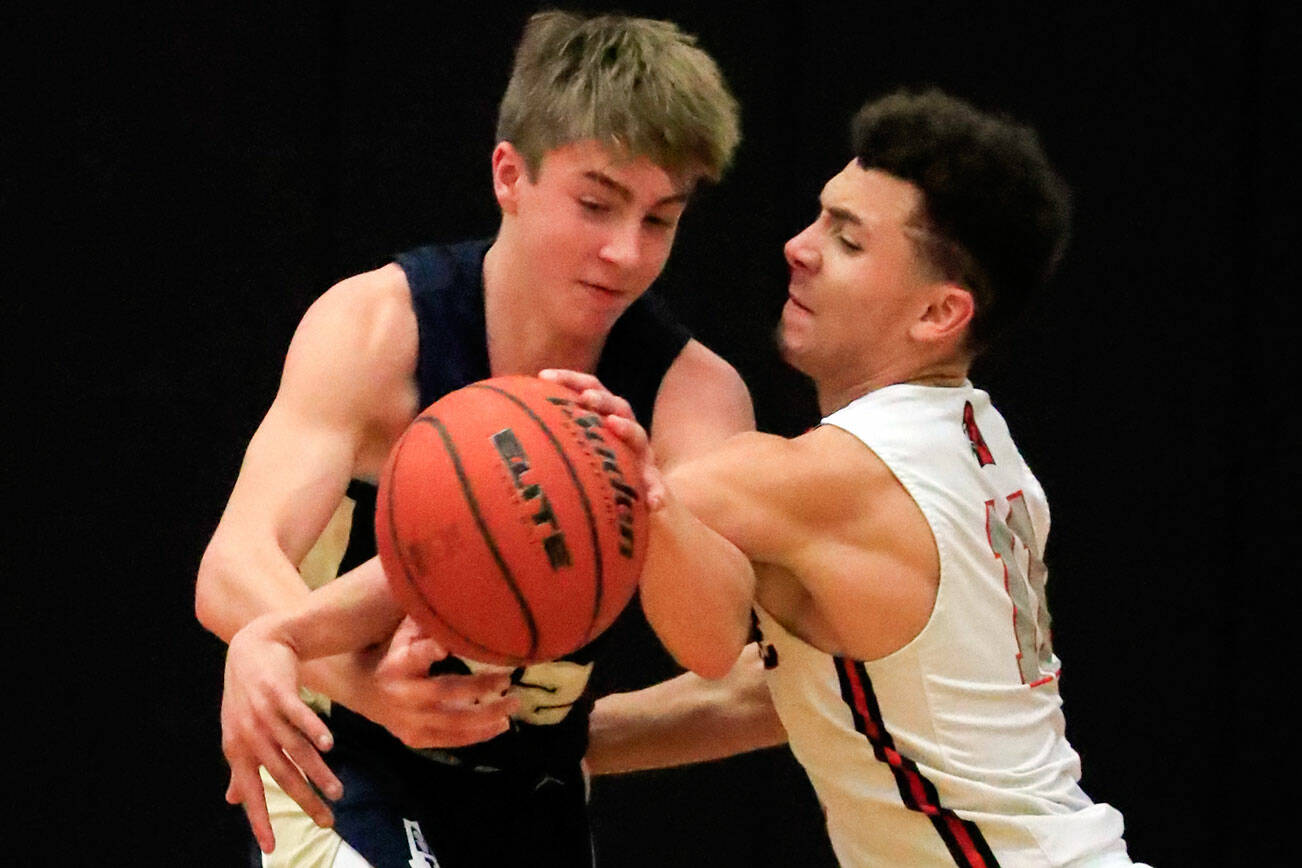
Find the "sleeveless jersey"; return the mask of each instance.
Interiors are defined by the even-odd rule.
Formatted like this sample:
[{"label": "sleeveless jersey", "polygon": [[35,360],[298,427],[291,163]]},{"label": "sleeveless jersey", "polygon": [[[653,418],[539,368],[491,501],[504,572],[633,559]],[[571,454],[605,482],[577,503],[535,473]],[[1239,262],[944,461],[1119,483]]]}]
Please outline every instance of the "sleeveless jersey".
[{"label": "sleeveless jersey", "polygon": [[893,654],[867,662],[827,655],[793,636],[761,608],[757,612],[773,698],[797,758],[805,768],[826,811],[830,839],[842,866],[1035,866],[1127,864],[1121,814],[1106,804],[1094,804],[1079,787],[1080,760],[1066,739],[1058,685],[1059,663],[1051,649],[1043,556],[1050,521],[1047,501],[986,394],[967,383],[957,389],[898,384],[869,393],[822,420],[855,435],[885,463],[917,504],[930,527],[939,553],[940,579],[934,608],[921,634]]},{"label": "sleeveless jersey", "polygon": [[[418,751],[429,759],[469,769],[518,772],[575,767],[587,749],[588,714],[596,697],[646,686],[681,672],[646,622],[636,598],[608,630],[584,648],[560,661],[515,670],[512,691],[522,703],[510,730],[487,742],[462,748]],[[446,246],[428,246],[401,254],[395,259],[407,276],[418,326],[419,352],[417,372],[421,408],[451,391],[490,376],[484,307],[483,260],[491,239]],[[619,319],[610,332],[595,373],[611,391],[626,398],[649,432],[653,428],[652,410],[662,378],[688,340],[688,333],[672,320],[655,297],[645,293]],[[345,572],[375,555],[374,520],[376,486],[354,479],[347,493],[355,503],[351,531],[340,569]],[[330,725],[338,741],[390,751],[402,743],[378,725],[336,704],[330,712]],[[452,657],[437,664],[433,672],[467,673],[473,665]]]}]

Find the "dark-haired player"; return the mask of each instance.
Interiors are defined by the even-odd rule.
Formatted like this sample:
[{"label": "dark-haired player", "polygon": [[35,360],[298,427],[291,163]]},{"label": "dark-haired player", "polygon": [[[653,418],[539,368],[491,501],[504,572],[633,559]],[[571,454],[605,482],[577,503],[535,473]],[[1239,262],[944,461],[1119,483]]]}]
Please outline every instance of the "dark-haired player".
[{"label": "dark-haired player", "polygon": [[[529,20],[500,110],[491,181],[503,216],[495,239],[412,250],[381,269],[344,280],[313,303],[292,339],[278,395],[250,443],[234,490],[200,568],[196,603],[200,621],[229,642],[222,745],[233,770],[227,799],[244,804],[268,865],[487,866],[522,864],[589,866],[592,858],[581,770],[593,698],[620,686],[617,659],[657,649],[635,604],[611,631],[569,659],[530,668],[515,681],[447,659],[428,677],[443,650],[405,629],[373,555],[373,485],[391,445],[420,410],[445,393],[481,378],[560,366],[597,373],[632,399],[668,466],[753,426],[749,396],[734,369],[689,337],[643,294],[665,266],[680,217],[698,181],[720,177],[738,141],[737,107],[711,58],[671,23],[635,18],[542,13]],[[298,728],[328,739],[323,724],[296,698],[300,679],[331,702],[317,701],[335,742],[327,768]],[[334,818],[299,769],[335,799]],[[319,602],[340,618],[314,621],[305,614]],[[347,653],[371,643],[387,643],[388,653]],[[332,653],[298,668],[291,651],[310,656]],[[309,594],[342,564],[347,574]],[[297,628],[293,647],[276,641]]]},{"label": "dark-haired player", "polygon": [[[824,424],[793,440],[748,432],[667,474],[665,486],[649,471],[658,504],[641,595],[648,617],[675,657],[698,672],[717,672],[747,644],[756,612],[773,702],[823,805],[833,848],[844,866],[1129,866],[1120,813],[1081,791],[1079,758],[1066,740],[1045,596],[1044,546],[1050,522],[1046,498],[987,396],[967,379],[971,362],[1052,272],[1065,243],[1069,221],[1068,191],[1047,161],[1032,131],[938,92],[892,94],[865,106],[853,121],[855,156],[821,191],[819,217],[785,246],[791,277],[779,333],[785,358],[815,381]],[[627,415],[627,407],[588,375],[556,373],[598,411]],[[625,725],[655,736],[673,729],[667,716],[646,702],[623,717]],[[634,421],[610,421],[635,445],[646,441]]]}]

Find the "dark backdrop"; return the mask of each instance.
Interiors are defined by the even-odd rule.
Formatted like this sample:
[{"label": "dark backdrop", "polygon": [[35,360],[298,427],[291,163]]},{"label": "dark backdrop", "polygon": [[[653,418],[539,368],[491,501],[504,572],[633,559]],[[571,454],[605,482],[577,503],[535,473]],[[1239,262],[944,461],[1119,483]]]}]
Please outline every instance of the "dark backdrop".
[{"label": "dark backdrop", "polygon": [[[1076,192],[1075,238],[1059,276],[1022,326],[974,375],[1002,408],[1054,506],[1050,591],[1070,737],[1083,758],[1086,790],[1125,812],[1132,855],[1157,864],[1276,864],[1289,822],[1281,767],[1295,718],[1274,700],[1290,692],[1288,618],[1297,596],[1281,548],[1294,511],[1282,492],[1297,478],[1285,434],[1294,240],[1289,153],[1297,147],[1297,94],[1283,74],[1298,15],[1283,4],[1200,2],[1164,13],[1135,4],[1002,5],[882,1],[774,7],[756,4],[624,3],[625,10],[676,19],[719,59],[743,106],[745,139],[730,177],[693,203],[659,289],[698,336],[739,367],[753,391],[762,428],[796,434],[815,418],[810,389],[778,361],[768,338],[785,295],[781,243],[813,216],[818,187],[847,160],[846,119],[863,100],[899,84],[935,84],[1033,123]],[[496,220],[488,167],[496,101],[506,81],[511,48],[533,3],[180,3],[168,8],[6,10],[1,177],[12,340],[5,343],[11,444],[5,477],[18,514],[5,525],[10,568],[9,654],[11,809],[34,822],[35,864],[67,864],[72,853],[134,854],[142,865],[236,865],[244,846],[242,817],[224,804],[217,717],[223,647],[192,618],[193,575],[256,423],[272,398],[288,338],[307,304],[332,283],[418,243],[492,233]],[[605,865],[828,865],[808,785],[783,750],[704,767],[601,783],[594,798]]]}]

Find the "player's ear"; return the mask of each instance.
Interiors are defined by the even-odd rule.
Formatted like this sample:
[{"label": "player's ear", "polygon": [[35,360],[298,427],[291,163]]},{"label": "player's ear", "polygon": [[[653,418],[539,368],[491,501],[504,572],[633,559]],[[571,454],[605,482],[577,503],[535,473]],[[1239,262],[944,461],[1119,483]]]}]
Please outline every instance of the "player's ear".
[{"label": "player's ear", "polygon": [[911,337],[921,342],[932,343],[959,337],[971,321],[975,311],[975,302],[970,291],[952,282],[940,282],[932,286],[928,303],[921,315],[913,324],[910,330]]},{"label": "player's ear", "polygon": [[514,214],[518,206],[519,188],[522,183],[528,180],[527,167],[523,156],[509,141],[501,141],[495,147],[492,156],[492,164],[493,184],[495,196],[503,213]]}]

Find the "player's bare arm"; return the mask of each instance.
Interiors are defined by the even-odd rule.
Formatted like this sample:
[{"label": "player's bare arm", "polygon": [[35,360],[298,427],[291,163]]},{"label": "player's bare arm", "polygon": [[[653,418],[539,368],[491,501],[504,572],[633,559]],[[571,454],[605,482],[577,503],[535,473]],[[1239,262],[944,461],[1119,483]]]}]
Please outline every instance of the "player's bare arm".
[{"label": "player's bare arm", "polygon": [[[855,438],[833,426],[822,426],[794,440],[752,432],[735,435],[722,446],[676,466],[663,485],[655,465],[648,465],[650,485],[665,492],[652,517],[653,537],[641,586],[644,607],[653,626],[679,662],[707,678],[728,673],[749,634],[750,605],[754,599],[797,635],[825,651],[871,660],[902,647],[924,627],[934,601],[940,566],[930,528],[911,497],[882,461]],[[591,409],[613,416],[610,427],[637,448],[645,433],[625,417],[623,401],[605,391],[595,379],[567,372],[562,375]]]},{"label": "player's bare arm", "polygon": [[[785,738],[754,660],[733,658],[735,663],[724,680],[713,684],[691,673],[644,690],[606,697],[597,702],[593,712],[588,761],[594,774],[652,768],[706,760],[783,742]],[[753,408],[746,388],[736,370],[697,341],[688,342],[663,380],[655,408],[656,425],[651,441],[655,465],[669,469],[713,449],[734,433],[754,430]],[[595,376],[559,371],[554,376],[579,391],[589,390],[598,412],[631,418],[627,403],[605,391]],[[725,693],[731,699],[727,704],[715,704]]]},{"label": "player's bare arm", "polygon": [[[223,749],[232,770],[227,800],[243,804],[260,845],[268,853],[275,847],[258,770],[261,765],[319,825],[331,825],[331,812],[308,784],[308,780],[331,799],[342,795],[342,785],[320,758],[319,751],[328,750],[333,742],[323,722],[299,697],[300,663],[389,641],[388,652],[379,666],[403,670],[401,677],[392,680],[408,693],[400,699],[404,705],[423,710],[423,718],[399,736],[412,743],[445,743],[448,731],[464,732],[464,742],[480,741],[502,733],[516,702],[503,696],[509,684],[505,673],[442,679],[426,678],[431,663],[446,656],[446,651],[407,622],[397,629],[404,613],[388,592],[387,581],[374,559],[311,594],[292,609],[268,613],[253,620],[235,635],[228,654],[222,707]],[[446,702],[476,703],[485,695],[497,697],[480,705],[481,721],[477,729],[468,729],[462,716],[448,711]]]},{"label": "player's bare arm", "polygon": [[[301,602],[309,591],[296,568],[331,519],[351,478],[376,479],[391,446],[418,410],[414,382],[417,336],[405,274],[394,264],[344,281],[329,290],[308,310],[291,343],[278,395],[251,442],[228,505],[200,567],[195,604],[201,622],[227,641],[253,617]],[[376,655],[350,655],[314,660],[301,668],[305,684],[389,727],[401,730],[416,725],[400,701],[410,685],[376,679]],[[462,734],[450,732],[449,743],[464,741]],[[366,643],[349,640],[350,648],[363,649]]]},{"label": "player's bare arm", "polygon": [[[203,624],[228,641],[257,616],[307,603],[309,592],[297,567],[335,513],[350,477],[376,478],[391,444],[416,412],[418,401],[412,379],[416,354],[416,327],[405,276],[395,265],[345,280],[322,296],[307,312],[293,339],[276,399],[251,442],[229,503],[201,565],[196,592],[196,611]],[[397,643],[367,652],[368,647],[388,637],[402,618],[390,600],[388,630],[373,631],[365,620],[349,620],[330,631],[344,653],[278,669],[281,680],[258,679],[258,666],[284,650],[270,647],[265,634],[252,629],[230,652],[223,715],[224,747],[233,769],[242,758],[267,756],[266,738],[275,738],[290,757],[304,750],[299,732],[284,726],[279,704],[266,698],[280,689],[295,703],[300,682],[338,700],[408,740],[443,746],[478,741],[505,724],[505,713],[492,706],[440,707],[443,713],[429,713],[438,696],[446,703],[472,691],[487,695],[493,688],[474,676],[446,676],[432,680]],[[267,769],[317,819],[328,815],[293,768],[272,762]],[[230,790],[232,799],[263,804],[261,782],[246,775]],[[380,574],[374,561],[353,572],[366,575]],[[341,579],[339,594],[347,590],[352,574]],[[388,595],[381,582],[366,588]]]},{"label": "player's bare arm", "polygon": [[755,564],[755,600],[789,629],[823,651],[873,660],[900,648],[921,631],[931,612],[939,574],[939,560],[928,524],[906,490],[877,457],[852,436],[833,426],[822,426],[792,440],[759,433],[734,437],[722,448],[670,474],[667,487],[700,522],[741,550]]},{"label": "player's bare arm", "polygon": [[[321,639],[339,645],[343,636],[361,633],[361,641],[380,641],[402,617],[391,600],[381,593],[384,577],[377,569],[358,568],[348,578],[324,589],[322,594],[308,595],[297,609],[273,611],[254,619],[234,635],[227,657],[221,713],[223,732],[222,747],[232,773],[225,797],[231,804],[242,804],[261,850],[272,853],[275,844],[258,767],[262,766],[318,825],[328,826],[334,821],[328,807],[308,782],[334,800],[342,796],[342,784],[321,759],[319,751],[329,750],[334,742],[324,723],[300,697],[300,647],[319,651]],[[353,604],[356,608],[339,633],[304,632],[308,613],[314,611],[328,623],[340,621],[341,604]]]},{"label": "player's bare arm", "polygon": [[607,696],[597,702],[591,720],[590,746],[585,758],[591,774],[622,773],[709,761],[786,742],[787,736],[772,705],[757,646],[753,644],[745,649],[730,672],[723,679],[705,679],[691,672],[642,690]]},{"label": "player's bare arm", "polygon": [[324,294],[306,313],[290,345],[278,393],[250,443],[226,509],[201,563],[196,591],[196,611],[202,624],[227,641],[253,617],[297,602],[309,592],[296,568],[333,515],[352,476],[376,476],[390,445],[418,409],[412,374],[415,367],[417,335],[403,274],[395,265],[343,281]]},{"label": "player's bare arm", "polygon": [[699,342],[692,340],[687,343],[665,375],[658,390],[654,412],[656,422],[650,438],[658,468],[665,471],[717,447],[733,434],[755,430],[753,406],[747,388],[734,368]]},{"label": "player's bare arm", "polygon": [[[291,343],[277,396],[252,440],[226,510],[201,565],[195,604],[201,622],[227,641],[251,618],[295,604],[309,592],[296,568],[331,519],[351,478],[376,479],[390,448],[419,408],[413,377],[417,351],[417,330],[406,277],[398,266],[392,265],[342,281],[317,300],[305,315]],[[425,672],[407,676],[392,667],[377,668],[378,655],[350,654],[312,661],[300,669],[304,683],[398,733],[421,727],[423,711],[402,704],[412,686],[397,678],[424,678]],[[467,712],[465,732],[453,729],[444,735],[445,744],[465,743],[468,733],[483,731],[485,721]]]},{"label": "player's bare arm", "polygon": [[[731,670],[749,633],[750,570],[741,553],[724,547],[700,546],[695,534],[709,532],[678,508],[661,502],[659,470],[682,465],[710,451],[734,433],[754,430],[754,420],[748,393],[733,368],[695,342],[689,343],[664,379],[656,403],[656,434],[648,448],[646,432],[628,410],[628,402],[608,392],[596,377],[572,371],[550,371],[543,374],[579,392],[586,406],[607,416],[612,429],[642,456],[651,508],[651,538],[641,584],[643,607],[652,626],[690,616],[694,609],[723,607],[739,624],[727,641],[716,634],[710,643],[677,645],[666,640],[665,646],[684,667],[710,678],[721,678]],[[701,586],[695,596],[690,592],[660,594],[655,576],[675,570],[678,562],[696,561],[691,570],[738,576],[739,589],[717,582]],[[673,529],[667,533],[656,528],[662,523]]]}]

